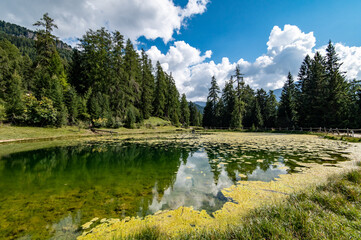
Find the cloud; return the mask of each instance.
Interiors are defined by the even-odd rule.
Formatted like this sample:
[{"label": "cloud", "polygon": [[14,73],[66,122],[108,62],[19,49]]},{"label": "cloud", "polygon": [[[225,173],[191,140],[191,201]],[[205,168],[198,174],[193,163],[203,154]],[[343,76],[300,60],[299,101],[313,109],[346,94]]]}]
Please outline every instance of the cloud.
[{"label": "cloud", "polygon": [[111,0],[54,0],[50,1],[36,0],[31,1],[23,0],[4,0],[0,2],[0,15],[3,16],[5,21],[10,21],[24,26],[32,28],[32,23],[40,19],[44,12],[48,12],[51,17],[55,19],[55,23],[60,27],[54,33],[62,39],[81,37],[89,28],[96,29],[105,26],[111,30],[117,30],[134,41],[141,36],[151,39],[161,38],[166,42],[172,40],[173,33],[180,30],[185,23],[187,19],[197,14],[202,14],[206,9],[209,0],[190,0],[184,8],[175,5],[172,0]]},{"label": "cloud", "polygon": [[[147,53],[153,61],[160,61],[165,70],[173,73],[177,86],[181,93],[186,93],[188,99],[194,101],[205,101],[208,93],[211,77],[215,76],[221,89],[234,72],[237,65],[238,64],[242,73],[245,74],[245,82],[254,88],[263,88],[267,90],[281,88],[285,81],[289,70],[296,79],[301,64],[304,58],[308,54],[312,57],[316,50],[324,54],[326,46],[324,46],[319,49],[314,49],[316,42],[313,32],[307,33],[302,32],[297,26],[291,25],[285,25],[283,29],[277,26],[273,27],[268,40],[266,53],[259,57],[253,62],[249,62],[241,58],[236,62],[231,62],[225,56],[219,64],[211,60],[211,51],[208,51],[203,54],[197,49],[184,42],[176,42],[166,54],[162,54],[154,45]],[[361,47],[349,47],[337,42],[335,47],[340,59],[343,64],[341,70],[347,72],[347,79],[353,79],[354,78],[361,79]]]},{"label": "cloud", "polygon": [[[341,43],[337,43],[335,44],[334,44],[336,52],[342,63],[343,63],[340,68],[341,70],[342,71],[347,73],[347,78],[350,79],[354,79],[361,80],[361,47],[357,47],[353,46],[353,47],[346,46]],[[315,51],[319,51],[324,57],[326,55],[326,51],[327,45],[325,45],[320,48],[315,50]]]},{"label": "cloud", "polygon": [[176,81],[177,87],[181,93],[185,92],[188,93],[194,91],[193,86],[189,85],[190,81],[195,82],[200,83],[195,78],[191,78],[191,75],[193,75],[193,67],[198,66],[202,63],[207,59],[211,57],[212,53],[211,51],[206,51],[205,54],[201,55],[201,52],[197,49],[191,46],[183,41],[176,41],[173,46],[171,46],[167,54],[162,54],[156,46],[152,46],[146,53],[152,60],[154,64],[158,61],[161,63],[164,70],[169,73],[172,73]]}]

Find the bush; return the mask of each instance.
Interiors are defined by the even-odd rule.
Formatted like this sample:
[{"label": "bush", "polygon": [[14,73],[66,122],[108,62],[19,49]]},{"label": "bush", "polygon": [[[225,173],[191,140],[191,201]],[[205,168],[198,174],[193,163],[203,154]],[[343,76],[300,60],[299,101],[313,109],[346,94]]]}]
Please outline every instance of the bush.
[{"label": "bush", "polygon": [[39,102],[32,94],[28,94],[24,96],[25,107],[24,111],[22,115],[17,118],[24,123],[29,125],[42,126],[48,126],[48,125],[52,126],[56,125],[59,116],[57,110],[54,108],[52,100],[44,96]]},{"label": "bush", "polygon": [[108,119],[106,118],[97,118],[99,119],[94,119],[92,120],[93,124],[94,127],[98,128],[102,127],[106,127],[107,125]]},{"label": "bush", "polygon": [[4,105],[2,101],[0,99],[0,123],[6,120],[6,110]]}]

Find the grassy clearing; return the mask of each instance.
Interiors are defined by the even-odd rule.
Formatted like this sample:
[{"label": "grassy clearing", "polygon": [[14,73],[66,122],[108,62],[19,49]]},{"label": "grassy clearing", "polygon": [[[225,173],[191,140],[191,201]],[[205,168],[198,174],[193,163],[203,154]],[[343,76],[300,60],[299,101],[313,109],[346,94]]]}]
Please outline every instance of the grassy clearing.
[{"label": "grassy clearing", "polygon": [[70,126],[59,128],[54,128],[32,127],[28,127],[12,126],[4,125],[0,127],[0,140],[16,139],[37,138],[54,138],[59,137],[83,135],[87,135],[91,134],[91,131],[84,129],[80,129],[77,127],[70,127]]},{"label": "grassy clearing", "polygon": [[[251,212],[247,216],[240,220],[240,224],[235,226],[231,226],[224,232],[213,231],[212,229],[195,233],[190,235],[185,235],[179,236],[179,239],[361,239],[361,170],[355,170],[342,176],[334,177],[329,180],[327,184],[317,187],[314,191],[292,195],[284,202],[276,206],[260,208]],[[155,228],[147,228],[138,234],[131,237],[131,239],[164,239],[168,237],[161,234],[159,230]]]}]

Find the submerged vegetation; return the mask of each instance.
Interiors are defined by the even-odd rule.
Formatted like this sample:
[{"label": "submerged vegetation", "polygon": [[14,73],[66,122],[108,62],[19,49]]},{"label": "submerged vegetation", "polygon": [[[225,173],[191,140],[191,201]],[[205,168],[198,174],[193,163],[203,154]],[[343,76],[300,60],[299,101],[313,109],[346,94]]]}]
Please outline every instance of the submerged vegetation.
[{"label": "submerged vegetation", "polygon": [[[180,239],[187,238],[210,238],[227,237],[231,238],[235,235],[227,235],[233,228],[238,227],[250,210],[262,207],[272,207],[282,203],[291,195],[301,191],[313,191],[314,186],[325,183],[328,177],[355,168],[355,163],[351,161],[336,163],[331,156],[338,151],[343,155],[350,151],[350,158],[354,159],[359,156],[360,152],[359,146],[343,142],[328,141],[316,136],[304,135],[294,135],[250,133],[222,133],[218,134],[202,135],[197,139],[186,139],[191,146],[201,146],[206,149],[210,147],[209,156],[211,166],[215,166],[221,172],[232,166],[232,162],[228,162],[227,155],[246,166],[251,161],[245,156],[237,157],[237,149],[252,149],[258,151],[275,151],[284,155],[292,153],[300,157],[296,163],[302,165],[289,174],[280,175],[272,181],[245,181],[253,175],[249,173],[235,172],[239,176],[235,185],[228,188],[223,188],[222,192],[225,197],[232,200],[226,202],[220,210],[214,212],[210,215],[203,211],[198,211],[192,207],[183,207],[168,211],[161,211],[144,218],[104,219],[102,223],[95,223],[90,231],[86,231],[79,239],[94,239],[98,238],[109,239],[143,237],[147,235],[155,237]],[[289,172],[287,162],[294,162],[293,158],[286,156],[282,162],[286,164],[278,166],[281,162],[272,164]],[[212,156],[212,146],[216,147],[220,143],[223,147],[218,156]],[[268,162],[268,158],[262,159],[258,156],[254,159],[260,167]],[[320,156],[319,161],[308,161],[313,156]],[[162,139],[153,139],[146,142],[162,142]],[[182,142],[184,135],[172,140]]]},{"label": "submerged vegetation", "polygon": [[129,237],[142,232],[143,226],[158,230],[161,235],[177,238],[178,234],[194,234],[193,229],[203,231],[207,225],[221,232],[225,230],[227,226],[238,222],[249,210],[285,199],[288,195],[315,183],[322,183],[330,174],[337,173],[353,167],[348,158],[353,159],[356,148],[350,143],[334,141],[328,141],[317,136],[255,133],[215,133],[187,134],[182,132],[162,135],[129,134],[108,136],[97,136],[79,139],[0,145],[0,176],[1,226],[7,226],[0,231],[0,236],[8,238],[27,236],[35,238],[78,236],[82,230],[93,232],[84,237],[108,238],[108,229],[118,236]]},{"label": "submerged vegetation", "polygon": [[[241,219],[239,224],[228,226],[225,231],[220,231],[209,229],[189,234],[182,234],[176,239],[359,239],[361,235],[361,170],[354,170],[340,176],[331,177],[326,184],[320,185],[311,191],[293,194],[280,204],[260,208],[252,211]],[[148,227],[128,239],[168,239],[158,228]]]}]

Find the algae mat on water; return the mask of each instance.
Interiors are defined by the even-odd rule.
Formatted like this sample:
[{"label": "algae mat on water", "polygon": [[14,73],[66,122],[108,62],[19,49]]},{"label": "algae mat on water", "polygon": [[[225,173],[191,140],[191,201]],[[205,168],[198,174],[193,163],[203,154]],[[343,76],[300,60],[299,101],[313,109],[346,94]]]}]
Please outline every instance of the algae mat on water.
[{"label": "algae mat on water", "polygon": [[[222,190],[223,195],[229,199],[220,210],[216,211],[210,215],[205,211],[195,210],[191,207],[181,207],[174,210],[161,211],[143,218],[137,217],[118,219],[110,219],[94,220],[87,223],[84,227],[96,226],[86,231],[77,239],[111,239],[131,237],[147,229],[157,228],[163,237],[170,238],[198,231],[226,231],[229,226],[235,225],[241,221],[243,216],[250,210],[263,205],[271,205],[279,203],[292,193],[304,190],[325,182],[329,176],[347,171],[356,167],[355,160],[360,160],[361,152],[361,145],[326,140],[316,136],[304,135],[271,134],[247,133],[218,133],[204,135],[175,135],[169,136],[165,139],[158,139],[146,140],[147,143],[182,142],[186,141],[188,145],[196,147],[204,147],[210,149],[215,146],[226,146],[210,161],[220,168],[224,168],[228,163],[226,155],[235,157],[239,162],[248,163],[248,158],[231,154],[240,149],[244,151],[250,150],[278,152],[285,156],[290,155],[298,155],[299,166],[291,171],[285,166],[280,166],[291,173],[282,175],[271,181],[242,181],[242,179],[248,179],[247,175],[240,173],[241,180],[231,187]],[[352,161],[335,162],[335,156],[347,156]],[[262,164],[265,159],[258,159],[257,163]],[[283,162],[294,160],[285,158]],[[279,165],[279,161],[274,164]],[[137,140],[141,142],[145,140]]]}]

